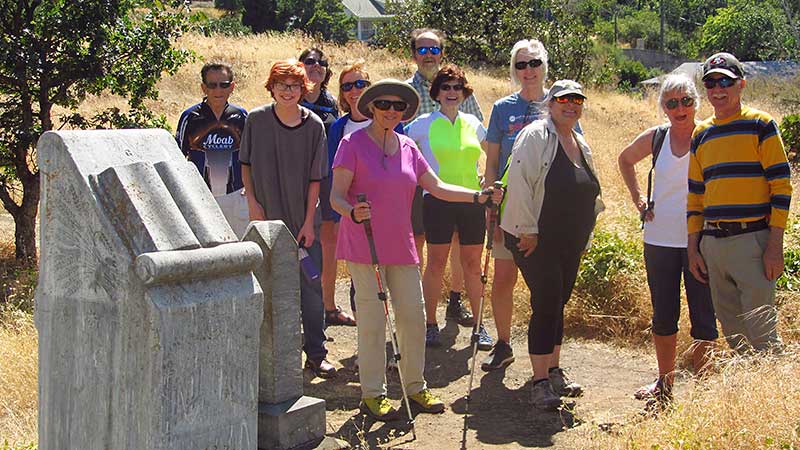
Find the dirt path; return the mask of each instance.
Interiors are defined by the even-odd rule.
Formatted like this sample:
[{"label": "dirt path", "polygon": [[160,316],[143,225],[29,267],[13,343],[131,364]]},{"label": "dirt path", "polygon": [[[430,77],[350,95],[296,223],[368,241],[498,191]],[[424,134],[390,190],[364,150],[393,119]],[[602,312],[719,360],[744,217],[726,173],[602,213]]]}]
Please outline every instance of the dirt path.
[{"label": "dirt path", "polygon": [[[585,386],[585,395],[574,401],[574,406],[561,412],[542,412],[529,405],[531,369],[527,354],[525,329],[518,329],[512,340],[516,361],[504,371],[484,373],[477,366],[466,432],[464,434],[464,396],[468,387],[471,352],[469,341],[471,330],[448,321],[442,333],[443,346],[426,352],[426,378],[429,385],[446,403],[446,412],[440,415],[416,415],[416,440],[412,441],[403,421],[381,423],[365,418],[358,410],[360,390],[354,359],[356,344],[356,328],[334,327],[328,329],[330,360],[340,368],[339,376],[332,380],[311,379],[306,371],[305,394],[326,399],[328,434],[348,441],[356,448],[364,448],[364,442],[371,448],[445,449],[467,448],[472,449],[547,447],[569,449],[585,447],[589,434],[601,424],[625,422],[635,416],[643,405],[632,398],[632,392],[655,375],[655,358],[647,352],[616,348],[602,343],[567,341],[562,348],[562,366],[568,369],[573,379]],[[390,371],[388,376],[389,396],[397,406],[402,396],[396,371]],[[344,295],[337,294],[337,305],[347,305]],[[490,319],[486,324],[492,336],[496,336]],[[444,305],[440,305],[439,318],[444,316]],[[478,352],[479,363],[487,352]]]}]

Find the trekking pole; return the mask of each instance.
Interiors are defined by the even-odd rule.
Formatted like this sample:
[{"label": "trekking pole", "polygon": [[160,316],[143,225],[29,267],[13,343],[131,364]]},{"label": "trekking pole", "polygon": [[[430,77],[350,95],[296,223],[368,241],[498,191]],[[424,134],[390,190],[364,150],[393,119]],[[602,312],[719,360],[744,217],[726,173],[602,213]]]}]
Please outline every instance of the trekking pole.
[{"label": "trekking pole", "polygon": [[[370,251],[378,288],[378,299],[383,303],[386,321],[389,328],[390,338],[392,346],[394,359],[398,363],[397,366],[404,402],[408,416],[408,422],[411,427],[413,440],[416,440],[416,436],[414,422],[406,389],[400,363],[401,356],[393,324],[393,319],[388,306],[388,297],[383,286],[382,276],[379,265],[370,219],[363,220],[363,222]],[[366,202],[366,194],[361,193],[357,195],[357,202]]]},{"label": "trekking pole", "polygon": [[[488,266],[493,246],[493,236],[497,217],[498,205],[493,204],[489,198],[491,212],[486,243],[486,250],[483,267],[481,275],[482,290],[479,305],[478,317],[473,329],[471,338],[472,348],[472,358],[470,374],[469,385],[465,398],[466,402],[465,409],[465,418],[468,414],[475,370],[479,331],[482,324],[483,316],[483,310],[487,281],[488,283]],[[497,190],[502,189],[502,181],[496,181],[492,187]]]}]

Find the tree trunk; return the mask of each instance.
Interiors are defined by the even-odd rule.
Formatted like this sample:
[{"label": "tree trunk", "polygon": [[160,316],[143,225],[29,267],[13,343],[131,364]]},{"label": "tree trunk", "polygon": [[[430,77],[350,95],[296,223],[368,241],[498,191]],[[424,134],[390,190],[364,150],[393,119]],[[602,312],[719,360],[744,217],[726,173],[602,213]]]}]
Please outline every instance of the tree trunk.
[{"label": "tree trunk", "polygon": [[23,196],[21,204],[10,212],[15,222],[15,256],[17,260],[31,266],[37,265],[36,222],[40,197],[40,191],[39,172],[34,173],[29,173],[25,176],[20,178],[23,185]]}]

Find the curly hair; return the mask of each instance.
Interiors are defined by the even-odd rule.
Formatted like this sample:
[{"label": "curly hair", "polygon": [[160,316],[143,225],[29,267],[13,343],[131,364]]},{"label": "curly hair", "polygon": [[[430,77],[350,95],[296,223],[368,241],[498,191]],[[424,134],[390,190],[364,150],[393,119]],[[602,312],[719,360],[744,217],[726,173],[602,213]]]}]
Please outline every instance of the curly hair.
[{"label": "curly hair", "polygon": [[445,65],[438,71],[431,84],[430,93],[431,98],[435,100],[439,95],[441,86],[444,82],[453,80],[457,81],[464,85],[463,93],[465,99],[473,94],[473,90],[461,68],[454,64],[450,63]]},{"label": "curly hair", "polygon": [[303,63],[295,60],[290,59],[276,61],[271,67],[268,78],[263,85],[270,93],[274,97],[273,87],[276,82],[284,82],[288,80],[295,80],[301,83],[301,98],[312,89],[312,85],[307,77]]}]

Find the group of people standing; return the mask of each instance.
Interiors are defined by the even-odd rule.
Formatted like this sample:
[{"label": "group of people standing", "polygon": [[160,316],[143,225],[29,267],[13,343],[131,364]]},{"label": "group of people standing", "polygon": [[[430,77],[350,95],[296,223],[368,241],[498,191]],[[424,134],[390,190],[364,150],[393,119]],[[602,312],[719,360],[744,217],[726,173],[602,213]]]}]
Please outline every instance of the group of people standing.
[{"label": "group of people standing", "polygon": [[[386,397],[386,314],[377,293],[387,287],[393,308],[401,357],[398,363],[410,402],[422,412],[442,412],[445,404],[428,389],[424,376],[426,347],[441,346],[437,313],[448,254],[451,262],[451,288],[445,317],[475,328],[478,349],[490,351],[480,366],[485,371],[504,369],[515,360],[510,343],[514,288],[519,268],[532,295],[527,349],[533,371],[532,404],[545,410],[560,407],[563,396],[579,396],[583,389],[560,368],[564,305],[569,299],[598,214],[602,211],[601,186],[579,121],[588,98],[579,83],[562,79],[545,88],[549,55],[539,40],[519,40],[510,51],[510,78],[520,89],[494,103],[487,128],[465,72],[453,63],[442,66],[445,38],[437,29],[418,29],[410,35],[410,49],[418,70],[407,82],[389,79],[372,82],[363,61],[347,64],[338,76],[338,101],[327,88],[333,73],[322,49],[306,48],[296,60],[275,61],[264,85],[275,101],[248,112],[227,102],[235,86],[233,69],[226,64],[206,63],[201,72],[204,100],[182,114],[176,139],[189,160],[195,163],[215,196],[240,192],[246,199],[250,220],[282,220],[322,271],[321,279],[301,275],[301,310],[307,368],[322,378],[334,377],[337,369],[327,361],[325,325],[358,326],[358,362],[364,412],[383,421],[397,416],[397,410]],[[717,338],[715,306],[725,331],[745,338],[728,338],[732,346],[750,344],[758,350],[779,345],[775,331],[774,280],[783,268],[778,262],[791,191],[785,155],[773,121],[764,113],[742,107],[738,96],[746,83],[741,66],[730,54],[708,59],[703,78],[716,115],[695,128],[698,93],[690,79],[671,75],[663,82],[659,102],[672,126],[647,130],[620,154],[620,169],[645,223],[645,258],[654,307],[653,328],[660,377],[636,395],[665,403],[671,396],[682,271],[688,292],[693,337],[698,340],[696,367],[703,367],[709,343]],[[476,320],[484,293],[481,260],[488,222],[500,224],[491,237],[495,263],[491,299],[497,333],[496,342]],[[352,315],[339,308],[334,301],[337,259],[348,263]],[[633,165],[652,153],[656,176],[652,196],[641,196]],[[758,270],[743,271],[733,255],[746,256],[768,266],[759,287],[754,286]],[[758,307],[768,307],[766,319],[753,323],[748,313]],[[728,162],[722,155],[730,144],[743,148]],[[752,231],[753,244],[727,244]],[[461,303],[461,290],[466,289],[472,313]],[[486,153],[486,170],[480,174],[477,160]],[[491,188],[499,179],[505,189]],[[374,277],[377,261],[382,279]],[[427,244],[427,265],[421,260]],[[702,254],[697,248],[702,230]],[[656,151],[653,136],[660,136]]]}]

